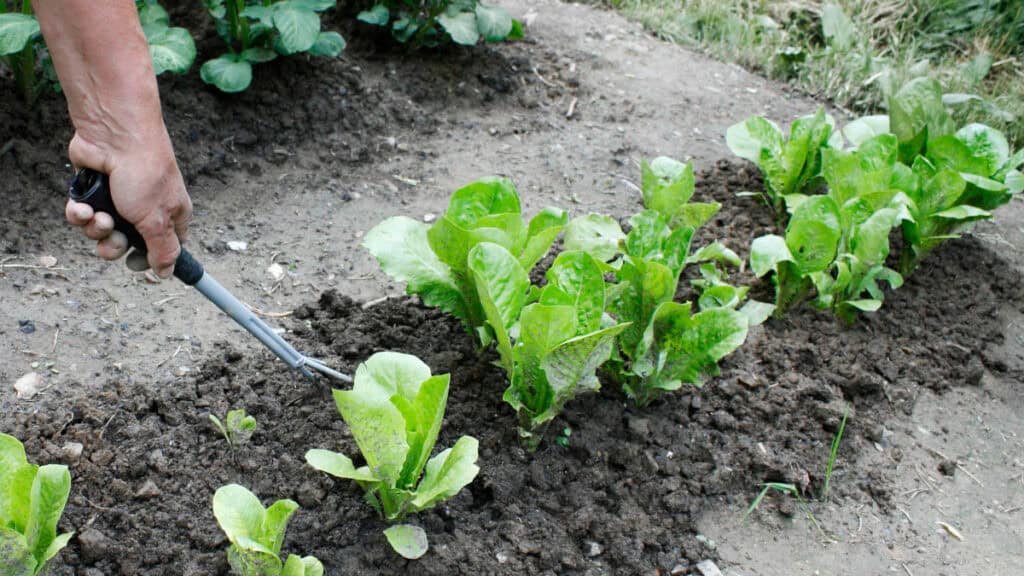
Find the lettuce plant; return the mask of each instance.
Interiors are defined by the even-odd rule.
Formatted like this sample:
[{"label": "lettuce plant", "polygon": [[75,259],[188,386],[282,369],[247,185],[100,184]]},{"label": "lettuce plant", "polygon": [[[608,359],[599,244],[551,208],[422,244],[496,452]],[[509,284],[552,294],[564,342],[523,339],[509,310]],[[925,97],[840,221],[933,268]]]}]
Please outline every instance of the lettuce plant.
[{"label": "lettuce plant", "polygon": [[[24,101],[31,104],[48,85],[60,89],[42,37],[37,19],[32,13],[30,0],[22,0],[19,11],[7,13],[7,3],[0,0],[0,60],[10,69]],[[159,75],[165,72],[182,74],[188,71],[196,55],[195,44],[189,32],[182,28],[171,27],[168,13],[154,0],[137,0],[136,4],[140,21],[148,43],[155,74]],[[37,74],[37,61],[42,63],[42,79]]]},{"label": "lettuce plant", "polygon": [[34,576],[42,573],[48,562],[65,547],[73,533],[57,534],[57,527],[70,493],[71,483],[70,474],[66,466],[58,465],[39,466],[28,463],[23,445],[14,437],[0,433],[0,574],[7,576]]},{"label": "lettuce plant", "polygon": [[609,357],[613,349],[615,337],[627,328],[626,324],[606,325],[602,322],[605,294],[602,268],[590,254],[582,251],[567,251],[559,254],[546,274],[548,283],[533,296],[539,301],[526,304],[530,286],[526,271],[515,257],[502,246],[485,242],[474,247],[469,256],[470,265],[488,322],[495,334],[501,364],[510,380],[503,399],[517,411],[521,441],[529,451],[537,448],[549,423],[560,413],[566,403],[580,393],[596,391],[600,386],[595,372]]},{"label": "lettuce plant", "polygon": [[491,177],[480,180],[458,190],[452,195],[446,213],[431,226],[407,217],[392,217],[382,222],[368,232],[363,244],[378,261],[382,269],[395,280],[407,283],[406,293],[418,294],[426,305],[437,307],[458,317],[484,348],[493,341],[494,333],[488,326],[478,293],[475,276],[470,272],[467,258],[473,248],[483,242],[497,243],[514,255],[522,269],[530,271],[546,253],[568,221],[568,215],[560,209],[545,208],[527,223],[523,220],[518,192],[509,180]]},{"label": "lettuce plant", "polygon": [[830,310],[843,321],[852,322],[858,313],[878,311],[884,298],[879,282],[887,282],[893,289],[902,285],[902,276],[885,265],[889,250],[889,234],[892,228],[913,219],[907,207],[909,202],[907,194],[915,185],[912,171],[897,161],[898,143],[894,135],[884,134],[864,142],[856,151],[826,150],[823,155],[823,172],[829,187],[828,194],[806,198],[793,209],[784,237],[769,235],[755,239],[751,248],[751,268],[758,278],[772,272],[776,290],[776,312],[780,315],[791,306],[815,293],[814,303],[817,307]]},{"label": "lettuce plant", "polygon": [[511,17],[506,10],[497,6],[489,6],[474,0],[384,0],[378,2],[371,8],[360,13],[357,18],[364,23],[389,28],[393,38],[414,48],[436,46],[448,41],[464,45],[476,45],[481,38],[488,43],[523,37],[522,25]]},{"label": "lettuce plant", "polygon": [[842,148],[842,135],[835,127],[835,121],[821,109],[816,114],[799,118],[792,124],[788,140],[784,139],[781,129],[774,123],[760,116],[755,116],[730,127],[726,134],[726,143],[733,153],[756,164],[764,174],[765,200],[780,219],[784,213],[784,204],[789,195],[811,193],[821,186],[821,151],[830,148]]},{"label": "lettuce plant", "polygon": [[[585,249],[611,262],[608,266],[617,281],[607,289],[607,312],[627,326],[618,337],[618,354],[608,362],[610,370],[621,382],[625,393],[639,405],[647,405],[662,393],[680,388],[683,383],[700,384],[705,376],[717,374],[717,362],[744,342],[749,326],[762,322],[770,312],[770,305],[751,302],[740,308],[747,290],[728,285],[717,263],[739,266],[743,263],[736,254],[717,241],[691,254],[691,242],[695,232],[716,214],[720,206],[713,203],[691,203],[694,187],[693,166],[665,158],[642,164],[642,194],[646,209],[630,218],[631,232],[625,236],[617,224],[594,216],[574,221],[566,235],[566,247]],[[690,303],[673,303],[681,273],[688,264],[702,263],[702,279],[694,283],[701,291],[700,312],[694,312]]]},{"label": "lettuce plant", "polygon": [[236,409],[227,412],[225,420],[223,422],[216,416],[210,413],[209,418],[221,433],[232,451],[246,443],[256,430],[257,422],[255,418],[247,413],[244,409]]},{"label": "lettuce plant", "polygon": [[213,498],[213,509],[216,520],[231,543],[227,555],[233,573],[239,576],[323,576],[324,569],[321,563],[312,556],[302,558],[292,553],[283,564],[280,555],[288,522],[291,516],[299,507],[294,501],[286,499],[279,500],[266,509],[257,497],[247,489],[237,484],[231,484],[219,488]]},{"label": "lettuce plant", "polygon": [[315,56],[336,57],[345,48],[345,41],[339,33],[321,31],[320,13],[335,6],[336,0],[204,0],[210,14],[215,21],[218,33],[227,45],[228,52],[204,63],[200,71],[203,81],[227,93],[234,93],[246,90],[251,85],[253,64],[268,62],[282,55],[305,53]]},{"label": "lettuce plant", "polygon": [[[460,437],[453,446],[430,458],[446,410],[450,375],[432,376],[429,367],[414,356],[392,352],[379,352],[357,367],[353,389],[348,391],[334,390],[334,398],[343,419],[349,426],[366,464],[357,468],[348,456],[318,448],[307,452],[306,460],[313,468],[341,478],[355,480],[365,492],[367,501],[390,523],[399,522],[408,514],[428,509],[455,495],[477,476],[478,440],[468,436]],[[408,558],[418,558],[427,551],[426,533],[419,527],[409,525],[384,532],[396,551]]]}]

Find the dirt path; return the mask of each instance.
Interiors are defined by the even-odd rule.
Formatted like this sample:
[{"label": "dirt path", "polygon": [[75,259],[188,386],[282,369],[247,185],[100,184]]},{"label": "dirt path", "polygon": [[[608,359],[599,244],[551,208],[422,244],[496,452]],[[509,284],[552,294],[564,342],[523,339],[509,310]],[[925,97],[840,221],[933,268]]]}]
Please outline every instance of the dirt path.
[{"label": "dirt path", "polygon": [[[259,76],[252,92],[237,100],[215,96],[194,78],[165,80],[165,111],[197,209],[191,244],[212,274],[281,327],[293,326],[286,314],[330,288],[362,300],[400,293],[358,246],[362,234],[383,217],[399,213],[419,217],[440,213],[451,190],[480,176],[498,172],[516,181],[528,212],[553,203],[579,214],[597,210],[626,215],[639,204],[632,186],[639,159],[660,154],[692,159],[703,169],[730,155],[721,136],[728,125],[757,112],[784,122],[817,106],[761,78],[656,40],[614,14],[546,0],[508,3],[528,25],[529,42],[462,53],[447,61],[427,56],[381,55],[357,41],[337,63],[274,63]],[[817,519],[843,542],[826,546],[798,515],[791,528],[769,504],[753,523],[734,522],[757,488],[736,492],[706,517],[701,530],[717,544],[727,574],[829,573],[853,575],[909,571],[913,574],[1010,574],[1022,553],[1024,520],[1019,382],[1022,364],[1021,319],[1002,309],[998,320],[1008,327],[1004,346],[995,353],[1012,369],[997,377],[988,372],[980,388],[961,388],[936,396],[926,390],[908,400],[914,416],[887,423],[881,452],[862,451],[860,462],[842,461],[835,483],[860,484],[867,469],[895,482],[892,501],[908,514],[843,494],[833,505],[813,504]],[[114,264],[100,263],[62,221],[63,146],[69,134],[60,100],[51,99],[26,117],[9,104],[0,105],[0,147],[12,143],[0,157],[7,225],[0,237],[0,430],[41,410],[122,386],[146,385],[171,390],[186,383],[225,339],[249,357],[265,354],[204,301],[175,282],[152,284]],[[1020,202],[979,234],[981,243],[1021,266]],[[43,372],[47,390],[30,402],[16,400],[10,383],[31,370]],[[947,479],[936,470],[939,459],[927,447],[961,460],[964,470]],[[966,541],[953,541],[934,521],[939,519],[960,528]],[[266,271],[275,262],[288,272],[278,283]],[[244,252],[228,249],[228,241],[247,242]]]}]

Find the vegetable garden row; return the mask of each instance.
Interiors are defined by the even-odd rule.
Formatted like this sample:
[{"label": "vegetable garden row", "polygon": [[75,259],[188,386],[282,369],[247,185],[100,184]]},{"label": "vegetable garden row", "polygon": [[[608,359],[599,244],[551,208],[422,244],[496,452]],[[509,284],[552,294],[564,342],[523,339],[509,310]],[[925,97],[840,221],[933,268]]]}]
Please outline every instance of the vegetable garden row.
[{"label": "vegetable garden row", "polygon": [[[630,218],[626,230],[608,215],[590,214],[571,220],[564,209],[546,208],[524,221],[518,192],[508,179],[484,178],[453,193],[445,214],[431,225],[400,216],[387,219],[368,233],[363,242],[385,271],[425,303],[459,317],[480,352],[494,345],[509,382],[503,399],[518,414],[519,436],[527,450],[537,450],[550,423],[576,395],[598,390],[600,377],[619,386],[639,408],[687,384],[698,385],[718,371],[718,362],[744,344],[749,329],[804,302],[829,311],[844,323],[880,308],[885,294],[881,282],[896,290],[933,249],[1011,199],[1024,188],[1024,150],[1013,154],[1000,132],[977,124],[956,128],[946,114],[938,84],[920,79],[905,86],[890,102],[890,115],[856,119],[840,129],[823,111],[795,121],[787,138],[772,122],[757,116],[729,129],[726,142],[737,155],[757,163],[765,177],[764,202],[774,209],[780,233],[752,240],[749,268],[758,277],[770,276],[776,292],[774,304],[748,299],[749,288],[729,281],[746,264],[721,241],[692,247],[694,235],[722,206],[690,201],[694,191],[694,166],[663,157],[642,164],[641,187],[644,209]],[[333,392],[335,401],[360,450],[360,459],[311,447],[305,459],[312,468],[358,483],[368,502],[390,524],[384,535],[399,554],[414,559],[427,552],[427,535],[421,527],[402,523],[406,516],[432,507],[458,493],[478,474],[477,440],[467,435],[431,458],[445,412],[450,384],[448,375],[433,375],[425,363],[407,353],[379,352],[357,367],[353,389]],[[57,525],[72,488],[66,466],[29,464],[19,440],[0,434],[0,572],[19,576],[39,574],[72,536],[57,533]],[[237,574],[323,575],[324,569],[314,557],[280,556],[288,521],[299,505],[283,499],[265,509],[258,496],[233,483],[215,490],[213,513],[231,543],[227,558]],[[217,424],[232,448],[242,443],[255,422],[239,410]],[[564,231],[563,248],[536,284],[530,276]],[[675,302],[681,277],[690,266],[694,302]],[[899,259],[890,257],[890,234],[901,235]]]},{"label": "vegetable garden row", "polygon": [[[226,53],[202,63],[200,74],[203,81],[225,92],[234,93],[246,90],[252,82],[253,65],[268,62],[278,57],[305,53],[313,56],[336,57],[344,50],[346,42],[338,32],[321,30],[320,13],[335,7],[337,0],[202,0],[226,48]],[[445,0],[440,2],[383,0],[357,15],[358,21],[389,29],[394,39],[413,48],[435,46],[448,42],[473,46],[482,39],[490,43],[523,37],[523,27],[500,7],[483,5],[474,0]],[[9,11],[5,0],[0,2],[0,59],[11,71],[23,99],[31,104],[47,87],[60,90],[55,71],[47,53],[38,22],[32,12],[30,0],[22,0],[17,10]],[[195,43],[189,31],[180,27],[172,27],[168,13],[156,0],[136,0],[139,18],[148,43],[155,73],[186,74],[197,56]]]}]

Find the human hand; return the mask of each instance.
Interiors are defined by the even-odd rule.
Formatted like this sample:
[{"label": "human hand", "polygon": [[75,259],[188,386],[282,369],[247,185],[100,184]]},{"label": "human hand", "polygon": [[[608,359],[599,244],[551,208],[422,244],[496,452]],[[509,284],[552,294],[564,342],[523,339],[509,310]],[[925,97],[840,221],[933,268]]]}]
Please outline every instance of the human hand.
[{"label": "human hand", "polygon": [[[69,155],[73,164],[79,168],[88,167],[108,174],[112,199],[120,215],[135,226],[145,241],[148,252],[147,259],[135,252],[129,255],[127,265],[135,271],[151,267],[158,276],[165,278],[172,274],[175,262],[180,252],[180,243],[187,235],[187,228],[192,212],[192,206],[166,134],[151,143],[137,141],[131,150],[120,150],[97,146],[78,131],[69,146]],[[113,229],[113,220],[110,214],[94,211],[89,205],[68,200],[65,216],[70,224],[82,228],[84,235],[97,242],[96,254],[105,259],[114,261],[124,255],[128,248],[126,236]]]}]

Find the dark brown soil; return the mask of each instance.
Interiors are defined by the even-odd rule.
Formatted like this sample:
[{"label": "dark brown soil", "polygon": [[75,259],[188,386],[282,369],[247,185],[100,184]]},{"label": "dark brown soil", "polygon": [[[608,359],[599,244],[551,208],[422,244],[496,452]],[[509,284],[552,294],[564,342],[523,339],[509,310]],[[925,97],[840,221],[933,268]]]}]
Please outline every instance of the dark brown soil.
[{"label": "dark brown soil", "polygon": [[[165,575],[226,573],[225,542],[212,517],[209,499],[218,485],[241,482],[265,499],[291,497],[302,505],[289,530],[285,550],[318,556],[332,574],[649,574],[691,564],[715,554],[694,537],[695,517],[712,506],[748,500],[762,481],[794,482],[812,499],[821,492],[830,443],[847,408],[851,411],[843,442],[844,459],[882,440],[882,423],[896,413],[909,413],[922,390],[977,384],[985,368],[998,374],[1007,367],[989,360],[986,351],[1002,339],[993,317],[1000,301],[1024,302],[1019,276],[996,254],[973,239],[948,242],[875,314],[846,329],[827,315],[803,307],[752,332],[749,343],[723,362],[723,374],[704,387],[665,397],[643,412],[634,408],[612,386],[571,403],[538,453],[526,454],[517,446],[514,415],[500,400],[505,382],[491,352],[480,357],[456,320],[404,297],[367,308],[332,291],[296,311],[291,340],[346,372],[375,351],[396,350],[419,355],[436,373],[451,372],[453,385],[439,449],[466,433],[481,439],[481,474],[460,496],[415,518],[430,533],[431,553],[412,565],[392,553],[380,532],[384,527],[351,482],[336,481],[305,466],[304,451],[319,446],[354,455],[357,451],[325,388],[307,383],[266,354],[248,358],[226,347],[210,357],[192,381],[119,381],[100,394],[17,414],[12,431],[40,461],[62,461],[66,441],[85,445],[83,459],[72,463],[76,486],[64,522],[79,529],[56,574]],[[725,203],[721,216],[709,224],[708,237],[724,238],[741,253],[751,237],[771,228],[769,215],[752,201],[733,199],[733,192],[758,186],[754,171],[723,163],[699,176],[697,197]],[[833,493],[844,500],[872,499],[884,508],[891,499],[889,470],[852,469],[833,480]],[[255,415],[261,426],[248,447],[233,456],[206,418],[239,406]],[[554,441],[555,435],[571,429],[566,447]]]}]

